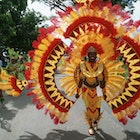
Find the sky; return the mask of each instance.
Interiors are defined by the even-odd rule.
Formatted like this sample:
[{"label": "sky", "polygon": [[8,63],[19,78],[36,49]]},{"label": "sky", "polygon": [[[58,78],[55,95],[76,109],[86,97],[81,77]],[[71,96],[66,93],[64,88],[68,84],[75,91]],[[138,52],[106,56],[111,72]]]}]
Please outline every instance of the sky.
[{"label": "sky", "polygon": [[[30,9],[34,9],[35,11],[40,12],[43,14],[41,15],[48,16],[50,15],[51,16],[55,14],[55,12],[54,11],[50,11],[49,7],[48,7],[42,3],[36,2],[31,3],[31,0],[28,0],[28,6]],[[133,12],[132,19],[135,20],[140,20],[140,10],[139,12],[140,8],[140,0],[139,0],[134,4],[135,8],[134,13]]]},{"label": "sky", "polygon": [[50,11],[49,7],[42,3],[37,2],[33,2],[32,4],[31,0],[28,0],[28,7],[29,9],[33,9],[38,12],[43,13],[41,14],[48,17],[50,14],[50,16],[55,14],[55,12],[51,11]]},{"label": "sky", "polygon": [[135,8],[132,18],[135,20],[140,20],[140,0],[139,0],[134,4]]}]

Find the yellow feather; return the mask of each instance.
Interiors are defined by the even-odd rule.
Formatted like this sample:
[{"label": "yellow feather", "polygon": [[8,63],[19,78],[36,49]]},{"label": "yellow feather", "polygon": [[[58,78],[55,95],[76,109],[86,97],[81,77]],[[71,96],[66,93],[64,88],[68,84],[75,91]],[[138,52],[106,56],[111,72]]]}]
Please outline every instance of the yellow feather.
[{"label": "yellow feather", "polygon": [[9,90],[6,90],[6,92],[8,95],[12,95],[12,96],[16,97],[20,95],[21,94],[17,92],[13,89]]},{"label": "yellow feather", "polygon": [[77,86],[76,84],[73,88],[68,94],[69,97],[72,96],[72,95],[77,93]]},{"label": "yellow feather", "polygon": [[4,82],[6,83],[0,83],[0,90],[5,90],[13,88],[12,87],[10,83],[8,82]]},{"label": "yellow feather", "polygon": [[67,93],[71,91],[71,89],[72,89],[76,86],[72,83],[70,83],[70,85],[69,83],[65,89],[66,94]]}]

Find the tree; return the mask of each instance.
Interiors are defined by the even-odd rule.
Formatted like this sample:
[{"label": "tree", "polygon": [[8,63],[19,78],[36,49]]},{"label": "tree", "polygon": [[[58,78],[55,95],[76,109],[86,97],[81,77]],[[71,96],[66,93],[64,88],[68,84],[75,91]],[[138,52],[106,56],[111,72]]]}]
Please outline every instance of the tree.
[{"label": "tree", "polygon": [[75,4],[75,0],[69,0],[69,2],[66,1],[68,0],[32,0],[32,2],[39,1],[37,2],[41,2],[45,4],[49,7],[50,7],[51,10],[59,10],[57,9],[64,11],[67,6],[66,7],[67,4],[65,3],[69,3],[71,6],[71,4]]},{"label": "tree", "polygon": [[[36,1],[43,2],[47,5],[52,9],[59,9],[64,11],[64,10],[66,6],[67,0],[32,0],[32,2]],[[132,13],[134,9],[134,5],[132,4],[138,0],[110,0],[114,6],[114,4],[120,4],[122,8],[124,8],[128,7],[129,10],[128,11]],[[73,4],[75,4],[75,0],[69,0],[69,4],[75,5]],[[102,1],[106,1],[108,0],[104,0]]]},{"label": "tree", "polygon": [[39,25],[40,24],[46,19],[39,13],[34,12],[36,11],[32,11],[28,9],[27,8],[27,0],[0,0],[0,49],[4,49],[8,47],[13,48],[15,48],[15,50],[18,50],[26,52],[31,49],[32,49],[32,41],[37,38]]},{"label": "tree", "polygon": [[111,0],[111,1],[113,5],[116,4],[120,4],[122,8],[124,8],[128,7],[128,12],[133,13],[134,7],[134,2],[138,1],[136,0]]}]

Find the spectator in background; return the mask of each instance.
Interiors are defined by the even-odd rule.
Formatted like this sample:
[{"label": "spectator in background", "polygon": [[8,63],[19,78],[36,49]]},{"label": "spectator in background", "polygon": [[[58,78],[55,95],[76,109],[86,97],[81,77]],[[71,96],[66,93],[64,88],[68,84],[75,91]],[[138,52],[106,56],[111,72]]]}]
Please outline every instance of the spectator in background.
[{"label": "spectator in background", "polygon": [[[5,100],[1,89],[0,91],[0,101],[3,109],[4,109],[8,108],[6,107],[4,102]],[[3,63],[1,59],[0,62],[0,75],[1,73],[1,68],[3,65]],[[0,76],[0,80],[1,82],[1,78]]]}]

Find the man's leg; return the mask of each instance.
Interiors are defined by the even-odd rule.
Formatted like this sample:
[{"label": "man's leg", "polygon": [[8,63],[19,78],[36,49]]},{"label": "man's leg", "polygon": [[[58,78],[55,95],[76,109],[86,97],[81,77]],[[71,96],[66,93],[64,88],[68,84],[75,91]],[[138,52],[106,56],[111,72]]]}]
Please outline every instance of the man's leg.
[{"label": "man's leg", "polygon": [[4,97],[2,93],[2,90],[0,90],[0,103],[1,101],[2,108],[6,109],[7,107],[5,105],[4,101]]}]

